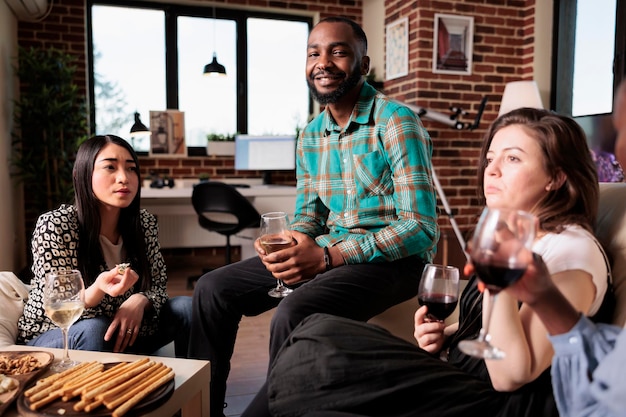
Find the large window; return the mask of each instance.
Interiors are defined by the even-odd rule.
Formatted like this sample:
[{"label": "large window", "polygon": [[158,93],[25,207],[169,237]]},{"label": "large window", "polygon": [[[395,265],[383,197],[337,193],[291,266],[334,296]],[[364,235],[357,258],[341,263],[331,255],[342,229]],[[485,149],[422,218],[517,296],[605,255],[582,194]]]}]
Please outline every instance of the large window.
[{"label": "large window", "polygon": [[[244,133],[258,135],[271,134],[280,135],[291,134],[304,125],[311,111],[311,103],[305,79],[306,42],[311,23],[311,18],[235,10],[167,5],[156,3],[139,3],[110,0],[105,2],[93,1],[89,8],[91,33],[93,114],[96,134],[112,133],[128,139],[136,111],[144,124],[149,125],[151,110],[177,109],[184,112],[185,138],[188,147],[205,148],[207,135]],[[227,77],[208,77],[203,75],[203,69],[214,57],[226,68]],[[149,134],[131,139],[137,152],[149,151]]]},{"label": "large window", "polygon": [[554,47],[556,54],[553,90],[553,107],[556,111],[573,116],[583,116],[608,113],[612,113],[614,89],[626,75],[624,56],[626,52],[626,0],[561,0],[555,2],[557,22],[557,42]]}]

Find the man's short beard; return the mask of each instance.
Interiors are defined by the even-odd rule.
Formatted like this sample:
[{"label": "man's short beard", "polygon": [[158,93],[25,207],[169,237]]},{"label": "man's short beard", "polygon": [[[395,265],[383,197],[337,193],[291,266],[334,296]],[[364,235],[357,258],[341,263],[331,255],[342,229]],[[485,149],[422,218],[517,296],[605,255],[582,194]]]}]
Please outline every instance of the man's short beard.
[{"label": "man's short beard", "polygon": [[361,79],[360,67],[356,67],[352,74],[333,91],[329,93],[325,94],[320,93],[316,88],[314,84],[314,76],[310,76],[306,79],[312,96],[319,104],[324,105],[336,103],[357,85]]}]

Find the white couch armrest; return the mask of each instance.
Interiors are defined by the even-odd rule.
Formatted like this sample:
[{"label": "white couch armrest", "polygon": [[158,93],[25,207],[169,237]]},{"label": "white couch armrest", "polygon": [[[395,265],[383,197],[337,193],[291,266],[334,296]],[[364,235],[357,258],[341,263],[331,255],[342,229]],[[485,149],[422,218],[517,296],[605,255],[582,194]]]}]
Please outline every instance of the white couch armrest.
[{"label": "white couch armrest", "polygon": [[24,306],[24,302],[28,297],[28,288],[14,273],[0,270],[0,347],[8,346],[15,344],[18,330],[17,325],[18,319],[22,314]]}]

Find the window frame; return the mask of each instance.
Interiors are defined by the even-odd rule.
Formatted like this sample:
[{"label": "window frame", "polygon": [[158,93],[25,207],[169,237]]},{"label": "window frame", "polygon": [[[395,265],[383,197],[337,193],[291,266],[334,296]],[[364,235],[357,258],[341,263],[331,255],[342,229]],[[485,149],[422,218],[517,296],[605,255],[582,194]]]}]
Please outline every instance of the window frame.
[{"label": "window frame", "polygon": [[[555,0],[554,5],[553,64],[550,108],[561,114],[572,115],[573,82],[574,64],[577,0]],[[615,43],[613,66],[614,83],[613,88],[614,92],[622,80],[626,80],[626,0],[616,0]]]},{"label": "window frame", "polygon": [[[177,17],[183,16],[232,20],[236,22],[236,59],[237,63],[236,96],[236,115],[237,132],[248,133],[248,127],[247,38],[247,18],[253,18],[272,19],[294,21],[306,23],[310,31],[313,25],[313,16],[304,12],[300,14],[291,14],[242,9],[218,8],[210,5],[204,6],[194,6],[136,1],[108,0],[87,0],[87,34],[89,94],[90,103],[95,103],[95,93],[92,21],[92,6],[96,5],[158,10],[164,11],[165,50],[166,105],[168,109],[179,109],[178,60],[177,46],[178,40],[178,26]],[[188,155],[206,155],[206,147],[188,147]],[[91,105],[90,109],[91,127],[91,134],[95,133],[95,106]],[[308,113],[311,114],[313,109],[313,100],[309,95],[309,104]],[[207,60],[209,60],[211,51],[206,50]]]}]

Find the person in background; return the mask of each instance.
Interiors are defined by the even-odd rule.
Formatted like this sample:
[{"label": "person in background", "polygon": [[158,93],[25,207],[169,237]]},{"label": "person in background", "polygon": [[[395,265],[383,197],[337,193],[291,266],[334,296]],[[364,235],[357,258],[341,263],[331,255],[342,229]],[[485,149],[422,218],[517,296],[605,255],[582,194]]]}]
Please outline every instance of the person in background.
[{"label": "person in background", "polygon": [[623,80],[619,85],[615,93],[613,111],[613,124],[617,134],[615,145],[615,154],[618,161],[622,167],[626,167],[626,80]]},{"label": "person in background", "polygon": [[[19,325],[18,343],[34,346],[63,347],[62,333],[44,313],[42,301],[46,273],[59,268],[79,269],[85,283],[85,309],[79,320],[69,328],[69,349],[149,354],[174,340],[176,356],[185,357],[188,349],[189,330],[191,322],[191,297],[168,298],[166,266],[160,250],[156,217],[140,208],[140,175],[137,155],[127,141],[116,135],[93,136],[79,146],[73,170],[75,205],[62,204],[59,208],[43,214],[37,220],[31,243],[33,259],[31,289]],[[118,264],[130,264],[122,273],[118,269]]]},{"label": "person in background", "polygon": [[[417,115],[405,106],[391,101],[363,80],[369,69],[366,34],[354,21],[340,17],[330,17],[319,22],[309,34],[306,59],[306,77],[312,95],[326,109],[306,126],[297,141],[297,192],[295,214],[291,224],[295,245],[273,253],[265,253],[257,241],[254,245],[260,256],[232,264],[208,273],[200,278],[194,291],[190,357],[210,360],[212,369],[211,392],[211,416],[222,417],[226,386],[238,325],[243,315],[252,316],[277,307],[272,319],[270,333],[270,363],[286,338],[301,320],[313,313],[323,312],[365,321],[392,306],[416,295],[423,266],[432,259],[439,234],[436,211],[436,198],[431,175],[432,144]],[[295,290],[284,299],[271,298],[267,291],[276,286],[277,277]]]},{"label": "person in background", "polygon": [[[288,338],[274,361],[267,383],[243,413],[241,417],[260,416],[422,416],[457,417],[474,415],[513,417],[558,416],[550,381],[550,364],[554,353],[544,326],[530,307],[503,291],[498,296],[490,322],[491,342],[507,355],[501,360],[485,360],[464,354],[458,347],[459,341],[476,338],[483,324],[482,310],[490,307],[478,285],[478,278],[472,275],[461,297],[459,322],[451,325],[426,320],[428,310],[425,305],[416,310],[414,334],[419,347],[399,338],[376,326],[326,314],[316,314],[304,319]],[[487,131],[479,159],[479,193],[488,207],[524,210],[535,215],[539,220],[538,233],[532,249],[544,257],[550,277],[576,309],[592,315],[600,310],[608,282],[608,272],[601,247],[591,233],[597,211],[599,187],[596,173],[583,130],[574,120],[543,110],[522,108],[499,117]]]}]

